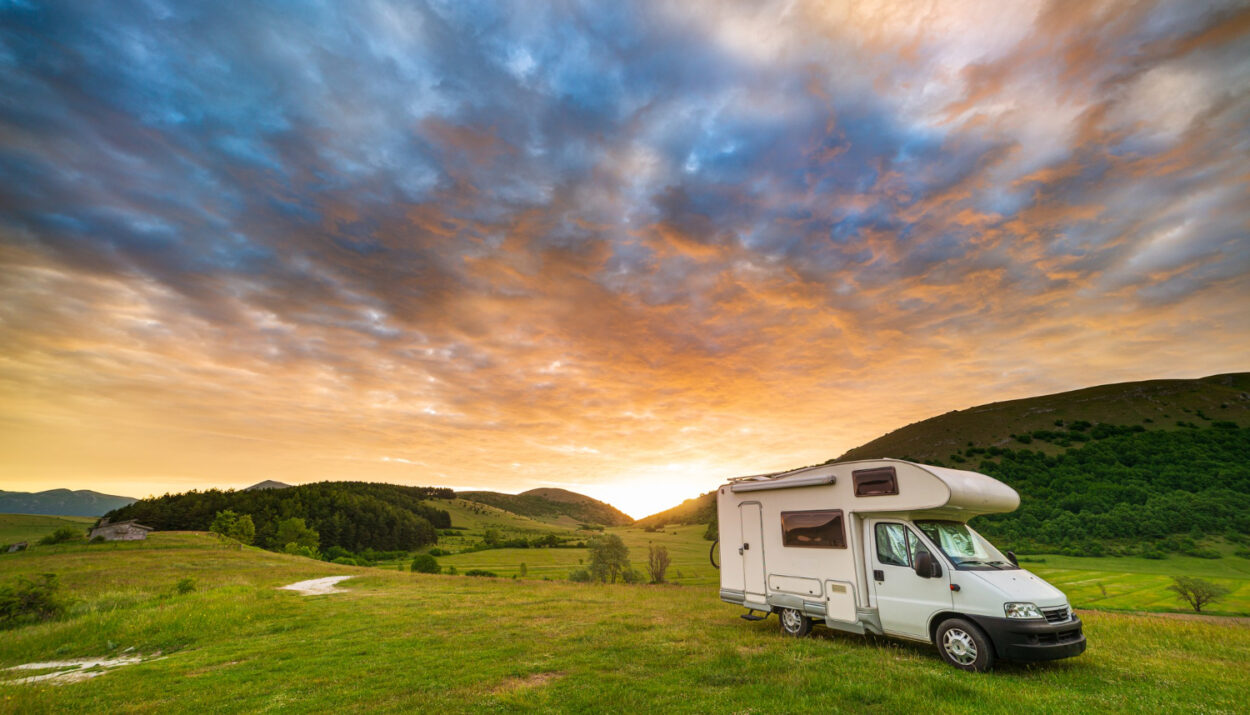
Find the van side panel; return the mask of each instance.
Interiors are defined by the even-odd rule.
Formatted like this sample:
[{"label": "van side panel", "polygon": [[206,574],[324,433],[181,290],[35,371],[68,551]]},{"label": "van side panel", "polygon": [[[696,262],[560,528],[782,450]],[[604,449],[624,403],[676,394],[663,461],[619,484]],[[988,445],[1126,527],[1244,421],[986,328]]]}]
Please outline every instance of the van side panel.
[{"label": "van side panel", "polygon": [[720,572],[722,592],[735,592],[741,595],[745,590],[745,581],[742,560],[736,550],[741,543],[740,520],[738,505],[739,499],[723,486],[718,491],[717,500],[720,547]]}]

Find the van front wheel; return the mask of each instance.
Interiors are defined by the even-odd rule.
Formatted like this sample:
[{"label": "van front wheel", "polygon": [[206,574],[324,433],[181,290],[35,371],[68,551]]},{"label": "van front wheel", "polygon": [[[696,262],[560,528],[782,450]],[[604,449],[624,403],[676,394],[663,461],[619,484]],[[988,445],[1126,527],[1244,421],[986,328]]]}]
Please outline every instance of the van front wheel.
[{"label": "van front wheel", "polygon": [[942,622],[936,632],[936,643],[942,658],[955,667],[963,670],[975,672],[984,672],[992,668],[994,661],[993,646],[982,630],[967,620],[958,618],[953,618]]},{"label": "van front wheel", "polygon": [[783,633],[797,638],[805,636],[810,632],[812,625],[812,619],[803,614],[798,610],[790,608],[784,608],[779,611],[779,619]]}]

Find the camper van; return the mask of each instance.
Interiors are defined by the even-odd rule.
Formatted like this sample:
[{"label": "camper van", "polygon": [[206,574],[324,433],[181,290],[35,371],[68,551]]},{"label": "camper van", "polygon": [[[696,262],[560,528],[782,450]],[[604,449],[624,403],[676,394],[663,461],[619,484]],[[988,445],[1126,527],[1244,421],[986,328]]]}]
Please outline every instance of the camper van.
[{"label": "camper van", "polygon": [[1080,622],[1062,592],[1020,566],[1010,551],[1005,555],[966,523],[976,515],[1014,511],[1020,496],[1009,486],[983,474],[891,459],[882,459],[815,466],[788,472],[735,478],[717,489],[722,600],[749,609],[742,617],[756,621],[776,612],[783,634],[804,637],[816,623],[841,631],[876,634],[935,644],[942,658],[959,669],[987,671],[997,659],[1031,661],[1059,659],[1079,655],[1087,646]]}]

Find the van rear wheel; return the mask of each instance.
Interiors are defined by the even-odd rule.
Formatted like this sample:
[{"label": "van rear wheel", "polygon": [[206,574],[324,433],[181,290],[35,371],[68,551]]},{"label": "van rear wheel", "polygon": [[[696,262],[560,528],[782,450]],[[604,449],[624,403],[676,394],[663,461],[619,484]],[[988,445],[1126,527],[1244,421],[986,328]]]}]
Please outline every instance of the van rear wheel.
[{"label": "van rear wheel", "polygon": [[807,635],[811,631],[812,625],[812,619],[796,609],[790,608],[784,608],[779,610],[779,618],[782,632],[793,637],[802,637]]},{"label": "van rear wheel", "polygon": [[992,643],[981,629],[969,621],[961,618],[954,618],[943,621],[937,628],[935,640],[940,654],[945,661],[959,669],[974,672],[985,672],[992,668],[995,658]]}]

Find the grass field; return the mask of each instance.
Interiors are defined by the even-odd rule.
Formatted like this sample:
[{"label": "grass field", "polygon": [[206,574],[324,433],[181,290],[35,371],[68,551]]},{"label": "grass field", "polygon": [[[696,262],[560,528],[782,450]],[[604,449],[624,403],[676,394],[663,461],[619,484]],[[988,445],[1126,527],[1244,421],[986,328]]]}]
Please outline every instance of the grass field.
[{"label": "grass field", "polygon": [[98,520],[94,517],[61,516],[15,514],[0,514],[0,546],[24,541],[34,543],[44,536],[59,528],[68,526],[85,533],[87,528]]},{"label": "grass field", "polygon": [[[420,711],[755,712],[964,711],[1242,711],[1250,695],[1244,676],[1250,657],[1250,627],[1233,622],[1189,621],[1114,613],[1083,612],[1090,650],[1076,659],[1040,666],[1005,665],[987,676],[965,673],[943,665],[931,648],[827,633],[800,642],[780,637],[774,620],[751,624],[736,618],[739,609],[718,602],[712,587],[597,586],[545,581],[434,576],[340,566],[250,549],[231,549],[208,535],[163,533],[137,544],[55,547],[2,557],[4,577],[55,571],[78,602],[67,620],[9,630],[0,641],[0,668],[56,658],[161,652],[161,658],[114,670],[92,680],[62,686],[0,684],[0,709],[9,712],[207,712]],[[302,578],[357,573],[344,594],[306,597],[273,588]],[[173,585],[188,574],[196,580],[196,591],[178,595]]]}]

